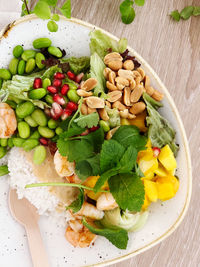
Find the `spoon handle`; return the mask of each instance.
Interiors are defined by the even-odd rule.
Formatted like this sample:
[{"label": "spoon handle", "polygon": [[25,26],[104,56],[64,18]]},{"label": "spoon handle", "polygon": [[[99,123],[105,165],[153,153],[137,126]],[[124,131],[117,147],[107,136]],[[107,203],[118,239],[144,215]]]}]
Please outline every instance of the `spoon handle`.
[{"label": "spoon handle", "polygon": [[33,265],[35,267],[49,267],[48,259],[43,242],[38,224],[35,220],[32,220],[32,223],[28,225],[25,226],[27,234],[29,245],[29,247],[32,259]]}]

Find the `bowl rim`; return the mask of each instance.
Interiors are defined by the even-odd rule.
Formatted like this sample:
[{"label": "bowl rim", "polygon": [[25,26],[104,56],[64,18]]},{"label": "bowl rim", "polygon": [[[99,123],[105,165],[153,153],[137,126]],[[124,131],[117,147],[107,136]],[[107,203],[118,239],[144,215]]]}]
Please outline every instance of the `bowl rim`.
[{"label": "bowl rim", "polygon": [[[94,266],[107,266],[111,264],[119,263],[120,262],[131,258],[132,257],[144,252],[158,244],[164,240],[172,234],[176,230],[183,220],[187,212],[189,205],[191,197],[192,189],[192,169],[190,152],[186,134],[182,121],[177,108],[170,94],[165,86],[159,77],[152,68],[142,56],[135,51],[132,47],[128,46],[129,51],[134,54],[134,55],[151,74],[160,86],[162,89],[167,99],[173,113],[180,126],[180,133],[182,137],[183,143],[186,153],[187,169],[188,173],[187,174],[188,184],[186,197],[184,205],[182,210],[180,214],[172,226],[162,235],[153,241],[143,247],[128,253],[122,256],[109,260],[107,260],[101,263],[91,264]],[[31,15],[27,15],[16,20],[4,27],[0,32],[0,40],[7,37],[12,28],[17,25],[33,19],[40,19],[36,15],[32,14]],[[97,29],[101,31],[113,39],[118,41],[120,39],[105,30],[92,24],[79,19],[74,18],[68,19],[61,15],[61,19],[69,22],[83,26],[91,30]],[[91,266],[91,265],[82,265],[85,266]]]}]

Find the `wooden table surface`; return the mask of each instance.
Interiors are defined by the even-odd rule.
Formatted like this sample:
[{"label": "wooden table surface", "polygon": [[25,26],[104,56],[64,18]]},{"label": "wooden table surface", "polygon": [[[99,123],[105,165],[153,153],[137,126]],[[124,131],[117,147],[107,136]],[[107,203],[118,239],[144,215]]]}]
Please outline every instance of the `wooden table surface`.
[{"label": "wooden table surface", "polygon": [[[172,10],[176,9],[180,10],[187,5],[199,5],[199,0],[194,1],[190,0],[159,0],[153,1],[147,0],[144,7],[137,7],[135,21],[129,25],[125,25],[120,21],[119,6],[121,0],[72,0],[72,16],[94,24],[102,28],[119,37],[126,37],[130,46],[134,48],[152,66],[166,86],[174,99],[183,121],[189,142],[192,160],[193,170],[193,192],[189,210],[184,220],[181,225],[169,238],[153,248],[129,260],[111,266],[113,267],[132,266],[145,267],[153,266],[156,267],[164,266],[193,267],[200,266],[200,213],[198,209],[200,204],[198,193],[200,186],[198,174],[199,169],[200,133],[200,17],[194,17],[186,21],[174,22],[168,15]],[[31,0],[33,5],[36,0]]]}]

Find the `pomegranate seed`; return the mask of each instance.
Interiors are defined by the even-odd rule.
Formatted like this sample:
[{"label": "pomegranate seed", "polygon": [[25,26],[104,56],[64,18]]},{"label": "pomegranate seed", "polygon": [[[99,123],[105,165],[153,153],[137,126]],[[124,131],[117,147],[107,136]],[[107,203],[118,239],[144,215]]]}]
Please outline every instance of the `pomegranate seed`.
[{"label": "pomegranate seed", "polygon": [[69,71],[67,73],[68,78],[72,80],[75,80],[76,78],[76,76],[73,72]]},{"label": "pomegranate seed", "polygon": [[48,86],[47,89],[50,93],[54,94],[58,92],[57,88],[53,86]]},{"label": "pomegranate seed", "polygon": [[44,111],[46,115],[50,117],[51,116],[50,109],[49,108],[45,108]]},{"label": "pomegranate seed", "polygon": [[62,95],[66,95],[69,90],[69,85],[68,84],[64,84],[61,89],[61,93]]},{"label": "pomegranate seed", "polygon": [[94,126],[91,128],[88,129],[90,130],[88,131],[93,132],[99,129],[99,126]]},{"label": "pomegranate seed", "polygon": [[56,87],[60,87],[62,85],[62,81],[58,79],[54,79],[52,83],[53,86]]},{"label": "pomegranate seed", "polygon": [[82,134],[81,132],[81,136],[84,136],[89,134],[89,129],[86,129]]},{"label": "pomegranate seed", "polygon": [[64,105],[66,103],[63,97],[57,94],[54,94],[53,99],[53,101],[61,105]]},{"label": "pomegranate seed", "polygon": [[153,155],[154,157],[158,157],[158,155],[159,155],[161,151],[160,148],[156,147],[153,147]]},{"label": "pomegranate seed", "polygon": [[79,83],[80,83],[84,75],[84,73],[81,73],[77,75],[75,79],[76,82]]},{"label": "pomegranate seed", "polygon": [[39,140],[41,145],[47,146],[48,144],[48,139],[47,139],[43,137],[42,136]]},{"label": "pomegranate seed", "polygon": [[69,103],[68,101],[66,108],[72,111],[76,111],[78,109],[78,105],[75,103],[70,101]]},{"label": "pomegranate seed", "polygon": [[63,113],[61,117],[62,120],[66,120],[70,115],[71,117],[72,111],[66,108],[66,109],[63,110]]},{"label": "pomegranate seed", "polygon": [[40,78],[36,78],[34,79],[33,88],[35,89],[42,88],[42,79]]},{"label": "pomegranate seed", "polygon": [[52,108],[50,112],[51,112],[51,114],[52,118],[56,120],[59,119],[63,112],[63,110],[59,104],[55,102],[52,104]]},{"label": "pomegranate seed", "polygon": [[56,74],[55,72],[54,78],[56,79],[60,79],[61,80],[65,78],[65,75],[63,73],[57,72]]}]

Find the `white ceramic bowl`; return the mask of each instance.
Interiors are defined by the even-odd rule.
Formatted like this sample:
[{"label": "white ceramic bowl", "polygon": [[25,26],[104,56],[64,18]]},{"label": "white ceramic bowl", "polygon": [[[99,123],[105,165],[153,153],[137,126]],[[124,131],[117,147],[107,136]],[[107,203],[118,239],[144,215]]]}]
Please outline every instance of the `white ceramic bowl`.
[{"label": "white ceramic bowl", "polygon": [[[176,137],[177,141],[180,145],[180,150],[178,154],[178,167],[177,174],[180,179],[180,187],[178,192],[174,198],[163,203],[159,202],[151,205],[150,210],[150,215],[147,223],[141,231],[129,235],[129,241],[127,250],[120,250],[116,248],[104,238],[100,237],[96,240],[95,245],[90,248],[81,249],[72,247],[64,238],[64,228],[49,222],[45,217],[41,218],[39,223],[50,261],[51,266],[85,266],[89,265],[96,266],[104,266],[124,260],[143,252],[148,249],[154,246],[169,236],[178,226],[186,213],[190,200],[192,184],[191,164],[187,138],[181,120],[176,107],[169,93],[157,75],[142,57],[137,54],[135,50],[129,47],[129,49],[132,53],[139,61],[146,72],[150,76],[153,86],[165,94],[164,107],[161,111],[164,116],[171,122],[177,133]],[[63,17],[59,22],[59,29],[57,33],[49,33],[45,22],[37,18],[33,14],[16,21],[0,33],[0,68],[7,66],[12,56],[12,50],[15,45],[19,44],[23,44],[26,49],[31,48],[32,41],[39,37],[50,37],[55,45],[65,49],[68,56],[78,56],[89,55],[89,32],[95,28],[95,26],[76,19],[67,20]],[[16,266],[27,267],[31,266],[30,256],[28,250],[26,237],[24,229],[19,224],[14,221],[10,215],[7,204],[7,199],[8,185],[6,178],[0,180],[0,193],[1,197],[0,214],[0,227],[1,231],[0,254],[0,261],[2,266]],[[102,31],[114,39],[118,38],[102,30]]]}]

